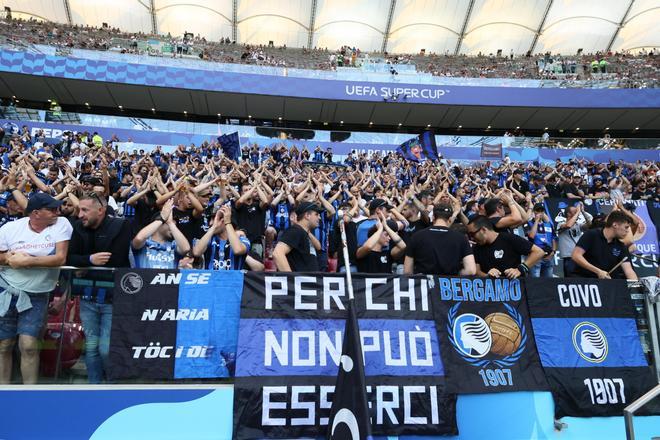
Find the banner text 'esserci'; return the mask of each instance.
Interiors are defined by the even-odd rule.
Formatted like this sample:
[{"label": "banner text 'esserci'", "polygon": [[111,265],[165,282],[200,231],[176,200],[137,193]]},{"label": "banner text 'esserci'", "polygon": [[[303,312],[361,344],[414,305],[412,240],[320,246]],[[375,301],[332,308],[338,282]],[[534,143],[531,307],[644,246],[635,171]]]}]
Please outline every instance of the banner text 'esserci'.
[{"label": "banner text 'esserci'", "polygon": [[[245,280],[240,326],[236,378],[235,410],[240,421],[236,424],[237,438],[254,438],[260,435],[292,437],[318,435],[318,428],[327,424],[342,348],[348,294],[345,277],[333,275],[291,275],[247,274]],[[372,422],[376,433],[418,434],[451,433],[455,431],[455,398],[444,393],[444,371],[438,347],[437,332],[430,305],[427,279],[423,277],[368,276],[355,275],[354,288]]]}]

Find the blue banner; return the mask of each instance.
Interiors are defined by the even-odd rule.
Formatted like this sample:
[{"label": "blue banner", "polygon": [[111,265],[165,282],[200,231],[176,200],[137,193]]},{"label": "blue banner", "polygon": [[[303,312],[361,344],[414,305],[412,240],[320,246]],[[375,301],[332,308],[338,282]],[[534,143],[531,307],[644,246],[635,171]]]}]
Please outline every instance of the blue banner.
[{"label": "blue banner", "polygon": [[[276,376],[300,376],[311,375],[336,376],[343,337],[344,322],[337,319],[320,320],[298,319],[241,319],[239,333],[253,336],[241,340],[241,361],[236,372],[237,376],[263,375]],[[395,376],[444,376],[444,370],[440,356],[434,321],[359,319],[359,326],[361,330],[366,376],[388,375]],[[297,352],[292,347],[298,347]]]},{"label": "blue banner", "polygon": [[108,375],[114,380],[132,378],[159,380],[173,379],[230,377],[234,371],[240,303],[243,280],[243,275],[241,271],[155,270],[122,269],[115,272],[115,288],[113,298],[113,314]]},{"label": "blue banner", "polygon": [[553,279],[526,278],[525,282],[534,335],[543,367],[555,401],[555,417],[572,416],[585,417],[621,415],[624,407],[629,405],[655,385],[654,377],[643,353],[635,319],[635,313],[625,280],[563,279]]},{"label": "blue banner", "polygon": [[431,132],[427,131],[403,143],[397,148],[397,152],[402,155],[405,159],[417,162],[428,159],[433,160],[438,160],[438,153],[434,135]]},{"label": "blue banner", "polygon": [[218,141],[220,144],[225,155],[230,159],[234,160],[238,160],[240,153],[240,142],[238,132],[234,132],[234,133],[222,135],[223,136],[218,137]]},{"label": "blue banner", "polygon": [[[592,318],[588,320],[581,318],[532,318],[532,323],[537,341],[539,356],[544,367],[559,368],[593,368],[595,361],[602,367],[646,367],[647,363],[641,348],[635,318]],[[557,344],[557,341],[571,341],[573,345],[565,344]]]},{"label": "blue banner", "polygon": [[487,393],[529,390],[547,390],[548,386],[543,374],[532,333],[526,299],[520,280],[481,278],[455,278],[439,277],[432,296],[443,361],[446,371],[448,391],[458,393]]},{"label": "blue banner", "polygon": [[[241,309],[235,385],[234,420],[234,435],[236,439],[317,437],[327,428],[343,346],[348,300],[345,278],[334,274],[280,274],[246,273]],[[455,416],[455,396],[445,393],[444,373],[430,301],[426,278],[385,275],[372,276],[357,274],[353,277],[356,312],[360,329],[359,335],[365,366],[366,384],[374,435],[439,435],[456,433]]]},{"label": "blue banner", "polygon": [[198,273],[207,273],[211,275],[208,279],[208,284],[201,289],[199,285],[183,283],[179,287],[179,310],[209,310],[209,320],[183,320],[178,322],[177,329],[177,346],[203,346],[212,347],[205,357],[182,357],[175,360],[175,378],[199,378],[230,377],[234,375],[235,365],[236,347],[238,336],[238,326],[243,279],[243,273],[239,271],[208,271]]}]

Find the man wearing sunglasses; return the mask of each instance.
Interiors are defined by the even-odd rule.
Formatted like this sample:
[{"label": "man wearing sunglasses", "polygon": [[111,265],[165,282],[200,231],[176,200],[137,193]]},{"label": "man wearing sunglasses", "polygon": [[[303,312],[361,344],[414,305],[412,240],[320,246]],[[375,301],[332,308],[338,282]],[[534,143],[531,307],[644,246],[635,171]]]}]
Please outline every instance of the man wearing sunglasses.
[{"label": "man wearing sunglasses", "polygon": [[[468,235],[476,244],[474,252],[477,268],[477,276],[505,277],[512,279],[528,276],[530,270],[544,255],[544,251],[524,238],[505,232],[495,232],[494,227],[490,219],[484,216],[477,216],[471,220],[468,226]],[[520,262],[523,256],[527,256],[524,262]]]}]

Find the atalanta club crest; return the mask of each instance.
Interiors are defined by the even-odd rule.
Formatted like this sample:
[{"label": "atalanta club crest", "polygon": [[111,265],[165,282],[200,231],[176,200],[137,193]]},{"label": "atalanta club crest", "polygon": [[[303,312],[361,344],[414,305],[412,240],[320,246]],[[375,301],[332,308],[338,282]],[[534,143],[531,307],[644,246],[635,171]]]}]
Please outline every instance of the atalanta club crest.
[{"label": "atalanta club crest", "polygon": [[608,344],[607,339],[603,331],[596,325],[590,322],[584,321],[576,325],[572,335],[573,345],[578,354],[587,361],[593,363],[600,363],[605,360],[608,354]]},{"label": "atalanta club crest", "polygon": [[120,282],[120,286],[123,292],[127,294],[134,294],[138,292],[142,289],[144,283],[140,275],[136,273],[132,272],[128,272],[122,276]]},{"label": "atalanta club crest", "polygon": [[448,315],[447,331],[450,342],[459,355],[467,362],[472,365],[483,368],[493,365],[500,367],[510,366],[516,363],[524,351],[527,340],[527,335],[522,315],[519,314],[515,308],[507,304],[503,304],[507,313],[495,312],[483,317],[470,313],[458,314],[461,303],[457,303],[449,310]]}]

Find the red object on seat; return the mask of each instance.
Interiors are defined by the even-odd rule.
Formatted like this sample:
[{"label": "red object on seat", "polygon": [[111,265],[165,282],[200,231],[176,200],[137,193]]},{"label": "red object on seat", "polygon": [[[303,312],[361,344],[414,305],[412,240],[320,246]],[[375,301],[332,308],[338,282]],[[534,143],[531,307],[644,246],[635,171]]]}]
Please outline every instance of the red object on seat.
[{"label": "red object on seat", "polygon": [[[81,356],[85,338],[81,323],[80,314],[80,301],[78,297],[70,300],[66,305],[66,310],[61,304],[65,297],[63,296],[53,300],[49,305],[49,311],[60,308],[59,312],[49,315],[40,356],[40,370],[42,375],[51,377],[55,375],[58,349],[61,340],[63,345],[60,360],[61,372],[73,367]],[[64,325],[62,328],[62,322],[64,314],[66,317]]]},{"label": "red object on seat", "polygon": [[327,272],[331,273],[335,273],[337,270],[337,268],[338,260],[334,258],[329,258],[328,261],[328,265]]}]

